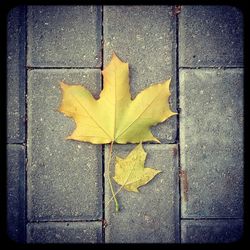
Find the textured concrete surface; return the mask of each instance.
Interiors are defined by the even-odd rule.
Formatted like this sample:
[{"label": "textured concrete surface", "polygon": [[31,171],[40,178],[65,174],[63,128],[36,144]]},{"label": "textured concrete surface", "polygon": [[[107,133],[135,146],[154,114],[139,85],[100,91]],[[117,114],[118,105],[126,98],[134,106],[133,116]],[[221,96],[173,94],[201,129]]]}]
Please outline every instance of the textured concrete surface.
[{"label": "textured concrete surface", "polygon": [[42,223],[31,223],[27,224],[27,242],[30,243],[100,243],[102,240],[102,226],[101,222],[89,222],[85,223],[83,222],[68,222],[70,223],[62,222],[44,222]]},{"label": "textured concrete surface", "polygon": [[[231,242],[239,239],[243,232],[243,82],[243,15],[238,9],[228,6],[183,6],[177,18],[173,11],[173,6],[22,6],[12,10],[8,15],[7,82],[8,159],[10,163],[8,167],[8,229],[10,237],[16,241],[73,243],[98,242],[178,243],[182,237],[182,242]],[[119,214],[114,212],[113,203],[103,211],[104,199],[106,204],[111,196],[108,184],[103,185],[103,174],[107,161],[108,146],[94,145],[64,139],[75,127],[74,121],[57,112],[61,97],[59,81],[63,79],[70,83],[84,83],[97,98],[101,88],[101,68],[109,63],[113,50],[124,61],[130,64],[131,93],[133,97],[151,84],[172,77],[170,102],[174,111],[180,107],[180,114],[153,128],[153,132],[163,144],[146,144],[145,149],[149,153],[146,166],[153,166],[164,171],[146,186],[142,187],[140,194],[123,191],[117,195],[122,208]],[[114,155],[125,156],[136,145],[114,145]],[[27,168],[24,155],[27,149]],[[180,149],[180,162],[178,155],[177,144]],[[24,120],[26,107],[27,121]],[[101,229],[102,219],[105,230]],[[23,182],[27,177],[27,187]]]},{"label": "textured concrete surface", "polygon": [[102,63],[101,32],[101,13],[100,6],[29,6],[28,9],[27,21],[28,27],[28,49],[27,62],[29,66],[54,66],[58,67],[62,66],[75,67],[100,67]]},{"label": "textured concrete surface", "polygon": [[24,242],[25,236],[25,171],[24,167],[25,163],[25,148],[20,145],[11,145],[11,144],[7,146],[7,205],[8,203],[7,212],[7,217],[8,235],[10,239],[16,242]]},{"label": "textured concrete surface", "polygon": [[100,219],[102,215],[102,184],[101,145],[94,145],[65,139],[73,130],[75,126],[74,121],[66,117],[61,113],[57,111],[61,98],[61,92],[59,88],[59,81],[63,79],[69,83],[83,83],[95,94],[99,93],[100,87],[100,70],[61,70],[30,70],[28,76],[28,121],[28,167],[27,171],[28,189],[28,218],[30,221],[43,220],[70,220],[83,219],[93,220]]},{"label": "textured concrete surface", "polygon": [[[175,68],[175,19],[171,13],[171,6],[104,6],[103,22],[104,34],[104,66],[110,61],[113,51],[124,61],[129,63],[130,87],[133,98],[142,90],[154,83],[158,83],[170,78],[172,79],[171,90],[172,95],[170,99],[172,108],[175,112],[176,106]],[[165,122],[152,129],[153,133],[162,143],[170,142],[174,143],[176,140],[176,115]]]},{"label": "textured concrete surface", "polygon": [[243,66],[243,14],[240,9],[232,6],[182,6],[181,12],[179,15],[179,66],[182,67],[216,66]]},{"label": "textured concrete surface", "polygon": [[242,240],[243,234],[243,220],[183,220],[181,225],[182,229],[182,234],[181,238],[183,243],[235,243],[240,240]]},{"label": "textured concrete surface", "polygon": [[180,129],[181,167],[187,171],[189,189],[188,192],[188,200],[182,202],[182,217],[243,217],[243,71],[239,69],[215,70],[217,69],[204,69],[200,70],[180,70],[180,106],[181,110],[180,119]]},{"label": "textured concrete surface", "polygon": [[[177,145],[145,145],[144,150],[148,153],[145,164],[146,167],[152,167],[163,172],[158,175],[146,185],[139,188],[140,193],[135,193],[122,190],[117,196],[121,209],[119,213],[115,213],[114,208],[113,200],[105,210],[105,217],[108,224],[105,230],[105,241],[108,243],[162,243],[166,242],[171,243],[178,242],[179,225],[178,220],[178,186]],[[116,145],[114,147],[113,156],[126,157],[131,150],[136,146],[134,145]],[[106,180],[105,191],[105,204],[107,204],[112,195],[107,181]],[[115,158],[113,157],[111,164],[111,171],[113,177],[114,175],[114,170]],[[106,172],[109,151],[108,146],[105,147],[106,163]],[[118,190],[120,186],[113,181],[114,189]]]},{"label": "textured concrete surface", "polygon": [[8,25],[7,54],[7,111],[7,139],[8,143],[23,143],[25,139],[25,79],[24,81],[25,73],[25,42],[24,44],[25,36],[25,11],[23,7],[12,9],[8,14]]}]

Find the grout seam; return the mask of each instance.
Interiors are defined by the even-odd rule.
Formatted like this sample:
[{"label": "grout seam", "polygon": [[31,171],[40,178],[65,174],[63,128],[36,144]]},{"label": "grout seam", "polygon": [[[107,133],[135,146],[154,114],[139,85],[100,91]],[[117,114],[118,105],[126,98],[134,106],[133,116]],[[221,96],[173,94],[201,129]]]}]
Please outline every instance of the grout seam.
[{"label": "grout seam", "polygon": [[[105,243],[105,179],[104,175],[105,169],[105,145],[100,146],[102,147],[102,190],[103,194],[102,195],[102,243]],[[103,18],[104,12],[103,14],[104,9],[102,4],[101,6],[101,68],[99,69],[103,70],[104,64],[104,46],[103,48],[104,42],[104,33]],[[101,73],[101,86],[103,90],[103,77]]]},{"label": "grout seam", "polygon": [[80,222],[85,223],[98,222],[102,222],[102,220],[84,220],[78,219],[80,220],[75,219],[77,220],[38,220],[28,221],[29,224],[34,223],[78,223]]},{"label": "grout seam", "polygon": [[177,162],[178,168],[178,202],[178,239],[179,243],[183,243],[181,241],[181,181],[179,175],[180,169],[181,171],[180,154],[180,119],[179,117],[180,113],[180,109],[179,104],[180,106],[179,95],[180,97],[179,88],[179,19],[177,14],[176,17],[175,21],[176,31],[175,37],[176,41],[176,90],[177,110],[178,114],[177,119],[177,140],[176,138],[177,144],[177,158],[178,164]]},{"label": "grout seam", "polygon": [[244,67],[242,66],[200,66],[192,67],[182,66],[184,67],[179,67],[179,69],[184,69],[197,70],[201,69],[200,70],[206,69],[204,70],[209,69],[223,70],[230,69],[244,69]]},{"label": "grout seam", "polygon": [[182,218],[181,217],[182,221],[191,221],[206,220],[241,220],[244,218],[240,217],[191,217],[187,218],[183,217]]},{"label": "grout seam", "polygon": [[25,93],[25,141],[23,145],[25,146],[25,154],[24,173],[24,185],[25,193],[24,200],[25,206],[24,204],[25,214],[24,222],[25,224],[25,237],[24,241],[27,242],[27,232],[26,228],[27,222],[27,211],[28,209],[27,204],[27,200],[28,188],[27,183],[28,179],[27,174],[28,154],[27,150],[28,132],[28,105],[27,100],[28,90],[27,69],[25,66],[27,63],[27,56],[28,44],[27,46],[28,40],[28,30],[27,32],[28,27],[27,22],[28,24],[28,16],[27,11],[28,13],[28,8],[26,5],[24,8],[24,55],[24,69]]},{"label": "grout seam", "polygon": [[27,7],[24,7],[24,19],[25,21],[23,25],[24,29],[24,48],[23,46],[24,52],[24,58],[22,59],[24,62],[23,69],[22,69],[24,73],[24,80],[23,78],[24,84],[24,101],[25,109],[24,107],[25,113],[24,133],[25,135],[24,142],[22,145],[24,146],[25,156],[25,160],[23,168],[24,168],[24,190],[25,190],[23,199],[24,201],[24,221],[25,227],[24,238],[24,242],[26,242],[26,234],[27,214],[27,175],[26,171],[27,157],[27,71],[25,67],[26,63],[27,55]]},{"label": "grout seam", "polygon": [[9,142],[5,144],[7,145],[14,145],[25,146],[26,144],[25,140],[24,142]]},{"label": "grout seam", "polygon": [[102,67],[79,67],[63,66],[59,67],[61,66],[27,66],[26,64],[26,68],[29,70],[33,70],[34,69],[38,70],[51,69],[51,70],[56,69],[78,69],[93,70],[102,70]]}]

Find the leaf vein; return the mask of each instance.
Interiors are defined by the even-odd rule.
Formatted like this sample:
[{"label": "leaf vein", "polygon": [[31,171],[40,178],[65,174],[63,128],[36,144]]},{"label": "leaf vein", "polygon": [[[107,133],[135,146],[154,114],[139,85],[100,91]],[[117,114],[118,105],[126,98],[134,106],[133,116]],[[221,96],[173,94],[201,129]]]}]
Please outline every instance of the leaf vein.
[{"label": "leaf vein", "polygon": [[152,104],[161,93],[161,91],[159,91],[159,92],[153,99],[149,104],[150,105],[147,105],[143,111],[133,120],[135,121],[133,121],[114,139],[116,140],[122,135],[136,122],[142,115]]},{"label": "leaf vein", "polygon": [[71,93],[70,93],[75,99],[79,104],[86,112],[89,116],[96,124],[109,138],[110,139],[112,140],[111,136],[107,133],[103,127],[92,117],[88,111],[82,104],[78,99],[76,96]]}]

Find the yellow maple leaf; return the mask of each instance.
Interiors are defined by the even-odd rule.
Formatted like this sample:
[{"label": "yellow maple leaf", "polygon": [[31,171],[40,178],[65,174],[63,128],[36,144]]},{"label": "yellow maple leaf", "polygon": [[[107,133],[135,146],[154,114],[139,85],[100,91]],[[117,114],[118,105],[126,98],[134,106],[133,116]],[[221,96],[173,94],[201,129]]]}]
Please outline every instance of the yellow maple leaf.
[{"label": "yellow maple leaf", "polygon": [[139,192],[138,188],[146,184],[156,176],[156,175],[162,171],[160,171],[149,167],[145,168],[144,165],[147,153],[144,150],[141,143],[140,143],[131,151],[125,159],[120,158],[116,157],[115,171],[115,175],[113,178],[118,184],[128,191]]},{"label": "yellow maple leaf", "polygon": [[152,126],[164,121],[177,113],[171,111],[168,101],[170,94],[169,86],[170,84],[170,79],[164,82],[153,85],[139,93],[133,101],[131,98],[129,83],[129,73],[128,64],[123,62],[113,53],[111,61],[108,65],[102,72],[104,79],[104,87],[100,94],[100,98],[96,100],[88,90],[83,86],[79,85],[71,85],[64,82],[60,83],[63,95],[59,111],[74,119],[76,123],[76,128],[73,132],[67,139],[89,142],[96,144],[104,144],[112,142],[123,144],[130,142],[135,143],[147,141],[152,141],[159,142],[159,140],[153,136],[149,128]]}]

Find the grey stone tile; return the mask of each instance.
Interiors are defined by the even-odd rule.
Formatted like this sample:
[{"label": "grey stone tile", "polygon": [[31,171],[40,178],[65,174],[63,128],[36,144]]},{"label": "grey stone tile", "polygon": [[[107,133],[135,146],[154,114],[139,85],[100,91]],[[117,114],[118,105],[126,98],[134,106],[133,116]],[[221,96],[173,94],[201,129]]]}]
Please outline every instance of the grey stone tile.
[{"label": "grey stone tile", "polygon": [[180,119],[180,143],[181,165],[182,169],[186,170],[188,178],[187,202],[182,195],[182,217],[234,217],[241,218],[243,215],[243,71],[240,69],[217,70],[213,69],[202,69],[198,70],[180,70],[180,106],[181,110]]},{"label": "grey stone tile", "polygon": [[69,223],[63,222],[43,222],[41,223],[31,223],[27,224],[27,242],[30,243],[102,243],[102,222],[67,222]]},{"label": "grey stone tile", "polygon": [[89,6],[28,6],[28,18],[27,22],[28,28],[28,49],[27,62],[29,66],[58,66],[83,67],[101,67],[102,58],[101,57],[102,50],[101,45],[101,6]]},{"label": "grey stone tile", "polygon": [[[103,29],[104,27],[104,66],[109,62],[114,51],[121,60],[129,63],[130,87],[133,98],[142,90],[154,83],[158,83],[170,78],[172,79],[170,100],[173,110],[176,111],[176,97],[175,74],[175,17],[172,16],[170,6],[104,6]],[[176,141],[176,115],[166,121],[152,128],[154,135],[163,143]]]},{"label": "grey stone tile", "polygon": [[240,10],[232,6],[183,6],[179,18],[179,65],[182,67],[216,66],[243,66],[243,15]]},{"label": "grey stone tile", "polygon": [[63,79],[69,83],[82,83],[94,94],[98,94],[100,90],[100,70],[55,70],[31,70],[28,74],[28,164],[27,173],[28,177],[28,217],[29,221],[55,220],[85,220],[100,219],[102,216],[102,180],[101,145],[96,145],[64,139],[75,129],[74,121],[57,111],[61,100],[61,92],[59,86],[59,81]]},{"label": "grey stone tile", "polygon": [[8,14],[7,39],[7,139],[8,143],[23,143],[25,140],[25,78],[26,71],[25,66],[25,8],[21,6],[9,10],[11,11]]},{"label": "grey stone tile", "polygon": [[243,235],[243,220],[186,220],[188,221],[182,220],[181,225],[182,230],[182,234],[181,238],[183,243],[231,243],[236,242],[242,239]]},{"label": "grey stone tile", "polygon": [[20,145],[13,145],[9,144],[7,147],[7,205],[8,203],[7,212],[7,217],[8,235],[10,239],[19,242],[25,242],[25,148]]},{"label": "grey stone tile", "polygon": [[[139,188],[140,193],[135,193],[124,190],[117,194],[117,198],[120,205],[120,210],[117,214],[114,209],[114,205],[113,200],[105,210],[105,218],[108,224],[105,230],[105,242],[110,243],[162,243],[166,242],[171,243],[178,242],[179,217],[178,210],[178,172],[177,145],[149,145],[144,145],[144,150],[148,153],[145,166],[154,168],[162,171],[162,173],[158,174],[153,180],[146,185]],[[137,145],[119,145],[115,144],[111,164],[111,168],[112,176],[114,176],[114,162],[115,156],[125,157]],[[105,192],[105,202],[106,206],[111,197],[110,189],[106,177]],[[106,145],[106,165],[105,167],[107,172],[107,164],[109,149]],[[114,189],[118,190],[120,186],[113,181]]]}]

